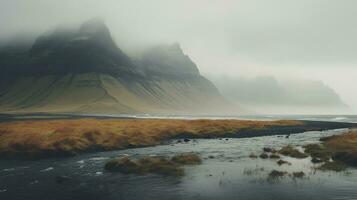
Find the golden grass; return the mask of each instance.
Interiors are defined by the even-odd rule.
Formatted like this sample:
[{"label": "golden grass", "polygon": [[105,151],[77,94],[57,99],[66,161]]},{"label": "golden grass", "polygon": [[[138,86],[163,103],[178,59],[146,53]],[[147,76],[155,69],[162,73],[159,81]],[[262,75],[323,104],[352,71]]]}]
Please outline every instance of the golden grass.
[{"label": "golden grass", "polygon": [[323,163],[317,169],[323,170],[344,171],[348,166],[352,166],[357,167],[357,130],[352,130],[344,134],[321,138],[322,144],[309,144],[304,146],[305,153],[312,157],[311,162],[314,163]]},{"label": "golden grass", "polygon": [[337,135],[329,137],[324,138],[320,139],[323,141],[324,146],[330,150],[335,151],[353,151],[357,153],[357,130],[353,130],[349,132],[341,135]]},{"label": "golden grass", "polygon": [[33,120],[8,122],[0,123],[0,155],[7,156],[44,157],[63,155],[71,155],[79,152],[99,150],[108,150],[157,145],[168,139],[180,137],[202,138],[215,137],[222,137],[232,134],[239,134],[240,131],[248,129],[262,129],[274,126],[291,126],[304,124],[302,122],[296,121],[257,121],[235,120],[193,120],[149,119],[92,119],[41,120]]},{"label": "golden grass", "polygon": [[345,134],[333,136],[325,138],[322,139],[323,143],[323,147],[326,149],[325,151],[330,154],[333,160],[339,162],[352,166],[357,166],[357,130],[353,130]]}]

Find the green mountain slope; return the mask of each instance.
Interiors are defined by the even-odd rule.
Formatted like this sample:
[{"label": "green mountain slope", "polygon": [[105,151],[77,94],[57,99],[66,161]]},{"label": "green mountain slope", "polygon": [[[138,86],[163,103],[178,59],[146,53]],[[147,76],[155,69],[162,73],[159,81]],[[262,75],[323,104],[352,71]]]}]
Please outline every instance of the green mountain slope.
[{"label": "green mountain slope", "polygon": [[0,97],[0,110],[4,112],[53,112],[106,113],[110,114],[121,113],[129,114],[134,113],[215,113],[222,113],[230,106],[221,104],[226,102],[218,93],[212,93],[215,89],[212,84],[210,87],[210,82],[203,78],[180,80],[165,79],[139,80],[125,80],[111,76],[107,74],[87,73],[81,74],[68,74],[64,76],[57,76],[29,77],[17,79]]}]

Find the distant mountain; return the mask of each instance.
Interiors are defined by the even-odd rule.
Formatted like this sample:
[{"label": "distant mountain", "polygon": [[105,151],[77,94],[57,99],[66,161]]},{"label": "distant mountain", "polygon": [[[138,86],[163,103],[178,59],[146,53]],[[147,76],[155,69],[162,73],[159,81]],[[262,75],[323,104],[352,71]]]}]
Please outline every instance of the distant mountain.
[{"label": "distant mountain", "polygon": [[142,113],[181,114],[237,113],[239,110],[223,98],[219,92],[212,83],[200,74],[196,65],[182,50],[178,44],[154,47],[145,51],[140,59],[133,60],[122,51],[115,43],[112,38],[109,30],[101,20],[95,19],[83,23],[78,30],[71,30],[60,28],[37,38],[33,45],[29,48],[19,48],[15,50],[7,48],[0,49],[0,68],[1,72],[0,79],[0,112],[66,112],[122,114]]},{"label": "distant mountain", "polygon": [[284,114],[318,114],[340,112],[344,112],[348,108],[335,91],[321,81],[297,79],[295,80],[282,80],[278,81],[275,77],[269,76],[250,78],[237,77],[235,78],[225,76],[223,77],[209,77],[226,98],[234,102],[238,102],[243,106],[249,109],[254,109],[261,113]]}]

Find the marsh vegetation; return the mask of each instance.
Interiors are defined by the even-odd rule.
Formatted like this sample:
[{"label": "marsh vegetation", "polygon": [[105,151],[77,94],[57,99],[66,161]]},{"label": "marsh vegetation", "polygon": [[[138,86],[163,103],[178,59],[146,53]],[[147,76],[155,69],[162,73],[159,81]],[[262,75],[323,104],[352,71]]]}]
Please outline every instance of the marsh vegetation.
[{"label": "marsh vegetation", "polygon": [[248,134],[253,136],[261,131],[266,131],[262,134],[267,134],[278,127],[293,127],[298,126],[303,129],[303,122],[297,121],[259,121],[237,120],[186,120],[142,119],[77,119],[67,120],[64,119],[60,120],[31,120],[7,122],[0,123],[0,155],[3,157],[17,157],[36,158],[66,156],[74,155],[81,152],[105,151],[138,147],[154,146],[175,138],[181,138],[185,141],[189,141],[190,138],[240,137]]},{"label": "marsh vegetation", "polygon": [[110,160],[105,164],[105,170],[113,172],[118,172],[126,174],[140,174],[142,175],[150,173],[163,175],[170,176],[176,176],[176,177],[184,175],[184,171],[183,166],[186,165],[197,165],[202,162],[201,158],[197,154],[189,153],[182,154],[176,155],[170,158],[166,157],[158,156],[146,156],[142,158],[138,159],[132,159],[128,156],[123,157]]}]

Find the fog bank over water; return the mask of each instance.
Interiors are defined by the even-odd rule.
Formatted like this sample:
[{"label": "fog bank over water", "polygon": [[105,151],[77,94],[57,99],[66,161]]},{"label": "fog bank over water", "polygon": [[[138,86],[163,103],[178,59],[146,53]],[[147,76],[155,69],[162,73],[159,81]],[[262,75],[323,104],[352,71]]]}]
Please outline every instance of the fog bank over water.
[{"label": "fog bank over water", "polygon": [[254,110],[261,114],[332,114],[330,113],[339,114],[349,112],[350,108],[343,102],[338,94],[332,89],[321,81],[302,79],[283,79],[279,80],[272,76],[262,76],[253,78],[239,77],[222,76],[220,77],[209,77],[225,97],[231,101],[236,103],[250,110]]},{"label": "fog bank over water", "polygon": [[[357,113],[357,94],[356,89],[357,81],[356,77],[357,73],[357,20],[357,1],[351,0],[340,1],[330,0],[216,0],[209,1],[203,0],[154,0],[150,1],[130,0],[110,0],[104,1],[90,0],[82,1],[64,0],[60,1],[50,0],[1,0],[0,5],[0,25],[2,29],[0,36],[0,46],[6,44],[10,41],[21,41],[29,44],[33,38],[62,24],[67,24],[75,26],[93,17],[100,17],[104,19],[117,43],[128,54],[135,55],[143,49],[158,44],[170,44],[178,42],[183,50],[198,66],[202,74],[212,77],[219,77],[228,75],[232,77],[246,77],[251,78],[265,76],[270,76],[289,82],[293,80],[314,80],[331,89],[341,101],[349,106],[345,113]],[[314,99],[313,94],[305,91],[299,93],[309,99]],[[327,106],[320,113],[336,112]],[[324,96],[323,99],[335,100],[333,96]],[[304,85],[309,89],[310,85]]]}]

